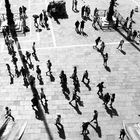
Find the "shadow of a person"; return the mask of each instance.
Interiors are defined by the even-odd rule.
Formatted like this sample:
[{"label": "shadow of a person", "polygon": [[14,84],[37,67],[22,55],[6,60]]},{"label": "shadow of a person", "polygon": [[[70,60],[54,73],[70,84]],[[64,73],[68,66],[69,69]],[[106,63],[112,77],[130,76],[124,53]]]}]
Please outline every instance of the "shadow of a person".
[{"label": "shadow of a person", "polygon": [[88,89],[90,91],[91,91],[91,87],[90,87],[89,83],[87,83],[83,81],[83,82]]},{"label": "shadow of a person", "polygon": [[70,103],[71,106],[75,109],[77,113],[81,115],[82,113],[79,109],[79,107],[77,101],[74,102],[76,102],[75,105],[75,106]]},{"label": "shadow of a person", "polygon": [[67,100],[70,100],[69,94],[66,94],[68,93],[64,90],[66,89],[62,89],[62,91],[64,95]]},{"label": "shadow of a person", "polygon": [[83,140],[90,140],[90,139],[86,133],[84,136],[83,134]]},{"label": "shadow of a person", "polygon": [[116,109],[114,108],[112,107],[114,106],[110,106],[110,107],[112,111],[113,116],[119,116],[119,115]]},{"label": "shadow of a person", "polygon": [[108,114],[109,114],[112,119],[113,116],[112,109],[111,109],[106,105],[105,104],[105,109]]},{"label": "shadow of a person", "polygon": [[105,66],[105,69],[109,72],[111,72],[111,70],[109,66]]},{"label": "shadow of a person", "polygon": [[124,55],[126,55],[126,52],[124,50],[120,50],[120,52]]},{"label": "shadow of a person", "polygon": [[95,128],[91,123],[90,125],[93,129],[94,127],[94,129],[98,135],[99,138],[103,137],[102,136],[101,128],[98,124],[98,123],[97,121]]},{"label": "shadow of a person", "polygon": [[43,118],[40,111],[38,110],[40,109],[37,109],[33,108],[34,112],[35,110],[35,115],[36,119],[41,120],[43,120]]},{"label": "shadow of a person", "polygon": [[86,37],[89,36],[84,32],[82,32],[82,35]]},{"label": "shadow of a person", "polygon": [[66,139],[65,133],[63,125],[59,123],[57,126],[56,124],[56,126],[58,130],[59,137],[63,139]]}]

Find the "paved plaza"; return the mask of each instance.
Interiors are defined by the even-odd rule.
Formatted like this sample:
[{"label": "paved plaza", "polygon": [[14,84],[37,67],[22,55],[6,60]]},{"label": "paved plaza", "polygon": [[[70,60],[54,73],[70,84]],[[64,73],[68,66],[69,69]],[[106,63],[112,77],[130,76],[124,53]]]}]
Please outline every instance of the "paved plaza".
[{"label": "paved plaza", "polygon": [[[74,23],[75,25],[76,20],[82,21],[80,12],[75,14],[72,10],[72,0],[66,0],[66,8],[68,16],[68,19],[59,19],[60,24],[57,24],[53,19],[49,19],[50,30],[42,29],[42,32],[36,32],[35,29],[32,16],[35,14],[40,14],[43,9],[46,9],[47,5],[51,0],[10,0],[12,12],[18,13],[19,7],[23,5],[27,8],[27,25],[31,30],[25,36],[20,34],[18,38],[24,55],[27,50],[32,53],[32,46],[33,42],[36,42],[37,55],[40,61],[38,62],[32,59],[35,69],[35,70],[30,72],[36,77],[36,64],[41,68],[44,85],[40,85],[36,78],[36,86],[39,93],[40,93],[40,88],[43,87],[48,103],[49,114],[45,114],[48,126],[53,137],[53,140],[62,140],[59,136],[57,128],[55,125],[55,121],[58,114],[61,115],[65,133],[66,140],[119,140],[120,129],[123,129],[123,121],[128,122],[139,122],[140,120],[139,114],[140,114],[140,45],[134,45],[130,42],[129,42],[124,38],[124,44],[123,49],[125,54],[121,53],[118,49],[116,49],[120,41],[124,37],[116,31],[109,31],[95,30],[92,26],[92,22],[88,20],[85,24],[85,28],[84,30],[87,36],[83,36],[76,33]],[[32,107],[31,99],[33,98],[33,94],[30,88],[23,87],[23,79],[21,76],[18,78],[14,77],[14,84],[10,85],[10,80],[5,63],[9,63],[14,74],[14,67],[11,61],[11,57],[8,53],[3,37],[0,34],[0,116],[3,116],[5,112],[5,106],[9,106],[12,110],[12,113],[16,121],[24,120],[27,121],[27,127],[21,140],[50,140],[46,131],[43,121],[36,119],[34,111]],[[68,78],[72,75],[74,66],[77,66],[77,73],[80,83],[81,92],[79,94],[84,105],[79,107],[81,114],[78,114],[76,110],[70,105],[68,100],[63,96],[59,75],[62,69],[64,70],[68,79],[68,87],[70,90],[70,99],[72,98],[73,82],[71,78]],[[103,81],[105,87],[103,93],[115,93],[116,95],[115,101],[113,105],[114,110],[114,114],[111,115],[110,111],[105,109],[103,102],[97,95],[98,87],[97,89],[97,84]],[[99,35],[106,44],[105,52],[108,52],[109,56],[108,65],[111,71],[110,72],[105,69],[103,65],[103,58],[93,47],[95,40]],[[118,0],[119,5],[116,9],[126,18],[137,5],[140,6],[140,2],[137,0]],[[78,9],[79,11],[84,4],[84,2],[90,6],[92,14],[96,6],[99,9],[108,9],[110,0],[78,0]],[[89,133],[85,139],[81,134],[82,128],[82,122],[86,122],[91,120],[94,114],[94,110],[98,110],[98,123],[99,125],[98,130],[91,126],[88,127]],[[47,66],[47,60],[51,60],[52,64],[52,73],[55,78],[55,82],[50,82],[49,77],[46,76]],[[85,70],[88,70],[90,81],[91,91],[81,82],[83,74]],[[139,30],[140,24],[140,12],[134,14],[134,19],[135,21],[134,28]],[[5,13],[5,4],[3,0],[0,0],[0,9],[1,13]],[[17,52],[18,60],[18,68],[22,66],[21,60]],[[17,51],[16,45],[15,50]]]}]

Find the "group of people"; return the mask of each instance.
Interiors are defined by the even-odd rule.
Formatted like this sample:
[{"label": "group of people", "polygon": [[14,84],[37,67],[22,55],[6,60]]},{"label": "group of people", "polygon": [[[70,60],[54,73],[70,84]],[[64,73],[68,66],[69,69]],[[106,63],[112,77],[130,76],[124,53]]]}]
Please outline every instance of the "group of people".
[{"label": "group of people", "polygon": [[37,32],[41,31],[40,30],[40,26],[43,28],[47,28],[45,29],[50,30],[48,20],[49,20],[48,17],[46,10],[42,10],[42,12],[38,15],[33,15],[34,21],[34,27],[35,27]]}]

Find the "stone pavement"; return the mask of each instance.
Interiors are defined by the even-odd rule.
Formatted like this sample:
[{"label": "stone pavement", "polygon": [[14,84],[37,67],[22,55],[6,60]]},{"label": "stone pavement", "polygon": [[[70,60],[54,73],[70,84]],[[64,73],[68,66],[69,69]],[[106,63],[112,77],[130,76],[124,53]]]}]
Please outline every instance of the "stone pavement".
[{"label": "stone pavement", "polygon": [[[79,36],[75,33],[74,24],[77,19],[81,20],[80,17],[80,13],[77,14],[72,12],[71,7],[71,1],[66,1],[69,18],[65,20],[60,20],[60,25],[57,25],[55,21],[51,20],[50,23],[51,30],[49,31],[43,29],[40,33],[35,32],[33,25],[32,15],[40,13],[43,8],[44,10],[48,1],[42,0],[29,0],[21,1],[11,0],[11,6],[13,11],[18,12],[18,7],[23,5],[27,6],[28,21],[27,21],[31,31],[26,37],[20,36],[19,40],[24,54],[26,50],[31,50],[32,42],[36,41],[37,54],[39,58],[40,62],[32,61],[35,65],[39,64],[42,71],[42,74],[44,85],[40,86],[37,79],[36,82],[37,88],[40,93],[40,87],[43,87],[48,101],[49,114],[46,114],[47,121],[50,129],[53,136],[54,140],[60,140],[60,138],[55,125],[54,125],[57,114],[61,114],[66,137],[66,140],[82,140],[84,136],[80,135],[82,129],[81,126],[82,122],[89,121],[91,120],[95,109],[99,111],[99,124],[101,131],[101,139],[94,129],[89,126],[90,133],[87,139],[94,140],[118,140],[119,132],[122,127],[122,122],[125,121],[137,122],[140,120],[138,116],[140,108],[140,96],[139,94],[140,90],[139,86],[140,80],[140,52],[126,40],[123,48],[127,55],[125,55],[116,49],[119,42],[122,36],[115,32],[111,32],[95,31],[92,27],[89,21],[86,23],[85,31],[88,35],[88,37]],[[35,114],[31,106],[32,93],[29,87],[27,90],[23,85],[22,77],[18,78],[15,78],[13,86],[9,84],[9,76],[5,64],[9,63],[14,73],[14,68],[11,62],[11,56],[8,55],[6,47],[3,42],[3,38],[0,38],[1,43],[0,64],[0,105],[1,115],[3,115],[5,106],[9,106],[12,110],[12,113],[16,120],[27,120],[28,124],[24,134],[21,140],[49,140],[43,122],[35,118]],[[61,91],[59,75],[61,70],[64,70],[68,78],[68,86],[72,94],[73,87],[72,80],[69,78],[73,71],[73,66],[77,66],[79,80],[81,81],[83,72],[87,69],[89,73],[91,91],[89,92],[87,88],[80,82],[81,88],[80,86],[81,91],[80,95],[81,99],[84,103],[84,107],[78,107],[83,114],[80,115],[70,106]],[[104,92],[115,93],[116,97],[113,107],[119,115],[111,117],[102,104],[103,103],[96,94],[98,90],[96,86],[101,81],[105,81],[105,87]],[[103,61],[101,55],[91,47],[98,35],[102,37],[106,44],[105,52],[108,52],[109,56],[108,66],[111,68],[111,72],[106,71],[103,66]],[[120,13],[127,15],[131,9],[135,7],[135,3],[133,4],[131,0],[125,1],[118,0]],[[104,9],[108,8],[108,4],[110,0],[93,1],[87,0],[87,3],[94,8],[97,7]],[[52,71],[55,78],[55,82],[50,82],[48,77],[44,74],[47,70],[46,62],[49,58],[52,63]],[[3,2],[1,9],[3,12],[5,7]],[[79,0],[79,9],[83,2]],[[21,66],[20,57],[17,65]],[[36,76],[35,71],[30,72]],[[140,16],[137,12],[135,16]],[[140,23],[138,19],[136,23]]]}]

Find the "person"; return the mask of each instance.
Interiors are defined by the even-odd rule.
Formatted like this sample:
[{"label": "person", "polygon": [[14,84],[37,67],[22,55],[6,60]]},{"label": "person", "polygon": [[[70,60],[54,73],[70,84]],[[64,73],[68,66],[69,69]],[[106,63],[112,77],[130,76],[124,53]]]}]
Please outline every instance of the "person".
[{"label": "person", "polygon": [[5,117],[6,118],[10,117],[10,119],[11,117],[14,122],[15,120],[15,119],[11,114],[11,109],[9,107],[5,107],[6,112]]},{"label": "person", "polygon": [[97,16],[98,14],[98,9],[96,7],[94,10],[94,14],[92,15]]},{"label": "person", "polygon": [[21,20],[22,12],[22,7],[19,7],[19,14]]},{"label": "person", "polygon": [[46,100],[46,94],[45,96],[43,88],[41,88],[40,97],[42,102],[44,101],[42,99]]},{"label": "person", "polygon": [[96,121],[93,123],[98,123],[98,119],[97,121],[98,117],[98,112],[99,111],[95,110],[94,111],[93,119],[89,122],[91,123],[92,121]]},{"label": "person", "polygon": [[118,49],[122,50],[122,47],[124,43],[124,41],[125,40],[121,39],[119,44],[117,48]]},{"label": "person", "polygon": [[105,45],[104,41],[102,41],[100,50],[99,50],[102,56],[104,53]]},{"label": "person", "polygon": [[75,65],[74,68],[72,76],[69,77],[72,78],[74,82],[77,78],[77,67]]},{"label": "person", "polygon": [[27,72],[26,74],[26,69],[22,66],[20,70],[21,75],[22,73],[23,79],[25,77],[26,79]]},{"label": "person", "polygon": [[67,77],[63,70],[62,70],[59,76],[61,80],[60,84],[63,84],[61,85],[66,84],[67,86]]},{"label": "person", "polygon": [[107,105],[108,104],[110,100],[110,96],[109,93],[106,93],[104,96],[104,104]]},{"label": "person", "polygon": [[85,10],[85,6],[86,5],[82,6],[81,11],[81,17],[84,18]]},{"label": "person", "polygon": [[124,138],[126,134],[124,129],[121,129],[120,132],[120,137],[118,137],[122,140],[124,140]]},{"label": "person", "polygon": [[56,120],[55,125],[59,127],[60,124],[61,126],[61,115],[57,115],[57,116]]},{"label": "person", "polygon": [[26,52],[26,57],[27,59],[25,60],[29,60],[31,63],[31,56],[30,58],[31,54],[31,53],[27,51]]},{"label": "person", "polygon": [[98,45],[101,40],[101,37],[98,37],[95,41],[96,45],[95,44],[96,49]]},{"label": "person", "polygon": [[72,10],[75,12],[78,12],[77,5],[78,1],[77,0],[73,0],[72,6]]},{"label": "person", "polygon": [[137,35],[137,31],[135,29],[132,34],[132,40],[136,40],[135,39]]},{"label": "person", "polygon": [[40,70],[39,65],[37,65],[36,68],[37,77],[38,79],[41,74],[41,68]]},{"label": "person", "polygon": [[128,29],[132,29],[132,27],[133,21],[131,19]]},{"label": "person", "polygon": [[106,53],[106,55],[105,53],[103,57],[104,59],[104,64],[102,64],[106,67],[107,67],[108,55],[108,53]]},{"label": "person", "polygon": [[110,105],[111,107],[115,99],[115,94],[114,92],[111,96],[110,102],[111,100]]},{"label": "person", "polygon": [[24,85],[27,89],[29,85],[29,83],[26,77],[23,77]]},{"label": "person", "polygon": [[86,18],[90,18],[89,17],[91,11],[89,5],[85,7]]},{"label": "person", "polygon": [[81,33],[85,32],[82,30],[84,30],[85,22],[86,21],[82,20],[80,26],[80,33]]},{"label": "person", "polygon": [[26,14],[26,10],[28,9],[24,6],[22,6],[22,10],[23,14],[27,15]]},{"label": "person", "polygon": [[71,101],[69,101],[69,103],[70,105],[72,101],[76,101],[75,102],[76,105],[77,103],[80,98],[77,94],[76,90],[74,88],[73,93],[73,95]]},{"label": "person", "polygon": [[134,14],[134,9],[132,9],[130,13],[130,18],[131,20]]},{"label": "person", "polygon": [[51,72],[51,70],[52,64],[50,60],[48,60],[47,63],[47,67],[49,71],[47,72]]},{"label": "person", "polygon": [[103,82],[99,83],[97,86],[99,89],[97,93],[100,97],[101,96],[103,95],[103,88],[105,88],[103,84],[105,83]]},{"label": "person", "polygon": [[127,29],[127,25],[129,20],[129,17],[127,17],[124,23],[123,27],[126,29]]},{"label": "person", "polygon": [[75,22],[75,30],[78,34],[79,30],[79,26],[80,24],[78,20]]},{"label": "person", "polygon": [[83,122],[82,125],[82,133],[80,134],[85,135],[89,134],[89,132],[88,127],[90,123],[88,122]]},{"label": "person", "polygon": [[42,11],[39,16],[39,23],[43,28],[43,16]]},{"label": "person", "polygon": [[85,78],[87,80],[87,84],[89,84],[90,81],[88,77],[88,71],[86,70],[83,75],[82,80],[83,83],[85,83]]}]

